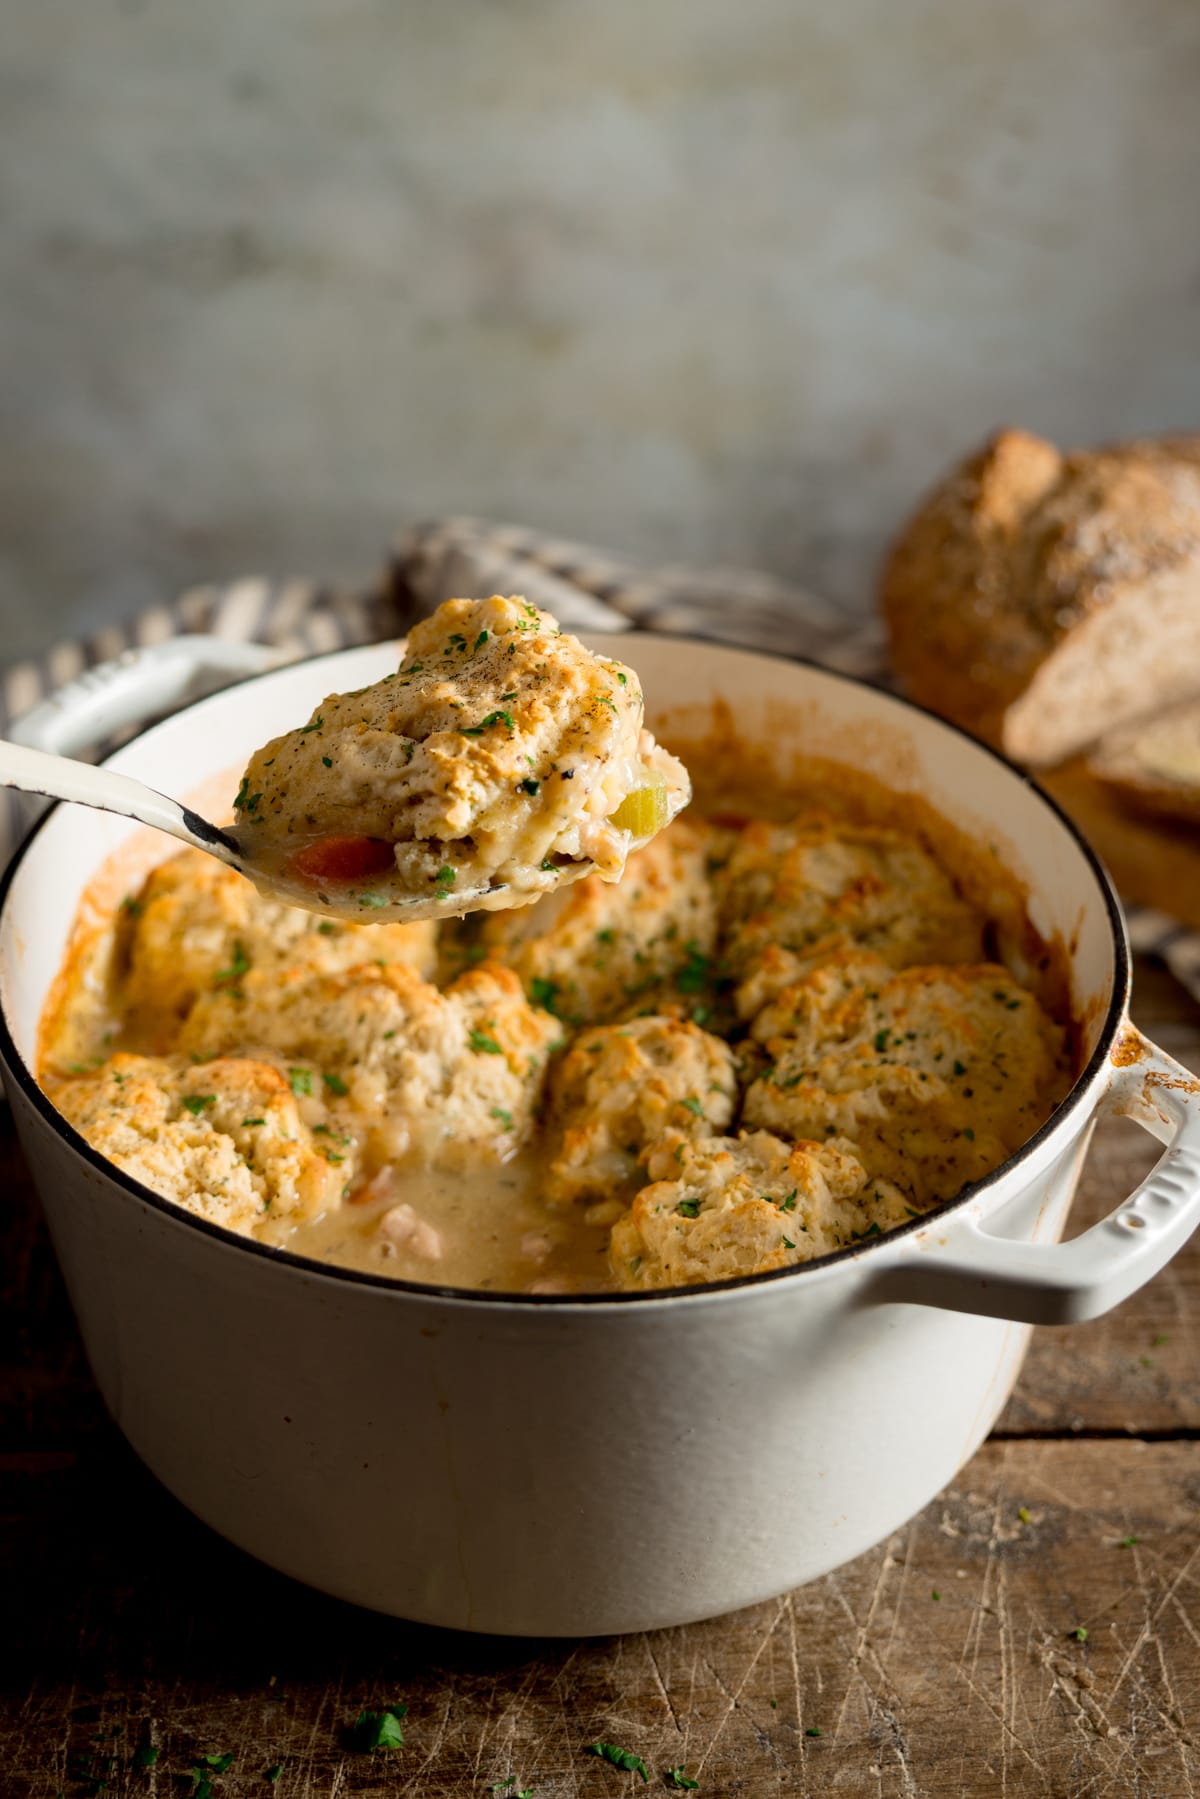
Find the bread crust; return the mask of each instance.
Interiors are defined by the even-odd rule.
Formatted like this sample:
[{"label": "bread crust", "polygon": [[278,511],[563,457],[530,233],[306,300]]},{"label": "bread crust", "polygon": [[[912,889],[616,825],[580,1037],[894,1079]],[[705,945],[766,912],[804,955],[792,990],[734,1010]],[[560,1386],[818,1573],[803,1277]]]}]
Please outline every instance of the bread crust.
[{"label": "bread crust", "polygon": [[[1064,455],[1049,441],[1019,430],[1004,430],[951,472],[924,501],[897,540],[884,567],[881,595],[896,671],[911,696],[1025,762],[1055,763],[1095,740],[1100,727],[1179,696],[1193,648],[1200,656],[1200,605],[1189,607],[1188,588],[1200,595],[1200,437],[1177,436]],[[1156,627],[1159,616],[1171,620],[1171,642]],[[1195,610],[1194,643],[1182,642]]]}]

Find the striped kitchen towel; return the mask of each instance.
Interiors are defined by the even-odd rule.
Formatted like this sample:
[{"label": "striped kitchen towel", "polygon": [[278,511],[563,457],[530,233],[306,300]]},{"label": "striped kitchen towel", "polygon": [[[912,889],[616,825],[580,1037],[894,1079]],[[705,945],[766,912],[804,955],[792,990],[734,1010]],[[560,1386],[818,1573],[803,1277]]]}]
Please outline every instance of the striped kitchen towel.
[{"label": "striped kitchen towel", "polygon": [[[8,725],[49,692],[95,665],[134,647],[159,642],[183,631],[272,645],[286,661],[403,634],[411,622],[454,594],[522,593],[576,631],[651,629],[799,656],[882,685],[888,684],[885,640],[877,620],[853,621],[809,591],[761,573],[733,568],[698,569],[672,565],[649,570],[575,543],[519,527],[466,517],[451,517],[411,528],[395,543],[382,577],[365,590],[345,591],[305,581],[278,583],[256,578],[197,589],[83,641],[61,643],[39,659],[20,662],[0,674],[0,736],[8,735]],[[1200,1000],[1200,935],[1157,912],[1131,908],[1129,922],[1135,949],[1162,958],[1182,983]],[[14,849],[28,816],[19,799],[0,790],[0,868]],[[97,757],[113,745],[95,745]]]}]

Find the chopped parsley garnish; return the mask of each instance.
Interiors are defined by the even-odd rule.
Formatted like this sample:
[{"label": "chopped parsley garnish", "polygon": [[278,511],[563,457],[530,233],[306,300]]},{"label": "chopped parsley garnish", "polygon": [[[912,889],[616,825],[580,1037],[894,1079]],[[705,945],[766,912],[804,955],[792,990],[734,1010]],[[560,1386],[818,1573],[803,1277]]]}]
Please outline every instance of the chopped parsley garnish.
[{"label": "chopped parsley garnish", "polygon": [[434,881],[440,890],[447,891],[454,886],[457,878],[457,869],[453,866],[448,864],[439,869]]},{"label": "chopped parsley garnish", "polygon": [[304,727],[300,728],[299,734],[306,734],[321,729],[324,723],[323,716],[319,714],[314,721]]},{"label": "chopped parsley garnish", "polygon": [[185,1109],[193,1115],[197,1116],[201,1114],[209,1107],[216,1103],[217,1095],[211,1094],[183,1096],[181,1103]]},{"label": "chopped parsley garnish", "polygon": [[623,686],[627,686],[627,677],[624,672],[617,671],[616,677],[619,683]]},{"label": "chopped parsley garnish", "polygon": [[540,790],[540,783],[537,779],[531,778],[526,778],[521,781],[520,786],[521,790],[532,797],[537,795]]},{"label": "chopped parsley garnish", "polygon": [[476,652],[488,642],[489,638],[489,632],[485,629],[480,631],[473,647]]},{"label": "chopped parsley garnish", "polygon": [[796,1207],[798,1190],[794,1189],[787,1196],[776,1202],[779,1210],[783,1212],[787,1212],[794,1211]]},{"label": "chopped parsley garnish", "polygon": [[261,1126],[265,1125],[265,1118],[261,1117],[246,1117],[241,1120],[242,1128],[249,1128]]},{"label": "chopped parsley garnish", "polygon": [[320,935],[332,935],[337,934],[340,930],[340,926],[330,921],[322,921],[317,924],[316,929]]},{"label": "chopped parsley garnish", "polygon": [[321,759],[323,765],[327,768],[332,768],[333,764],[332,759],[327,755],[323,755]]},{"label": "chopped parsley garnish", "polygon": [[616,937],[616,931],[612,928],[607,928],[595,932],[596,941],[608,945],[614,944]]},{"label": "chopped parsley garnish", "polygon": [[349,1091],[347,1084],[341,1076],[334,1072],[323,1071],[322,1076],[323,1084],[329,1092],[338,1097],[346,1097]]},{"label": "chopped parsley garnish", "polygon": [[680,1764],[667,1771],[666,1777],[672,1786],[677,1789],[690,1790],[699,1790],[699,1782],[687,1776],[685,1769],[685,1764]]},{"label": "chopped parsley garnish", "polygon": [[370,1752],[380,1748],[398,1748],[404,1743],[401,1721],[407,1714],[407,1707],[403,1702],[376,1710],[361,1710],[351,1732],[352,1747],[360,1752]]},{"label": "chopped parsley garnish", "polygon": [[685,946],[686,961],[675,977],[675,985],[681,993],[699,993],[706,986],[709,976],[710,958],[703,954],[695,941],[691,940]]},{"label": "chopped parsley garnish", "polygon": [[689,1219],[694,1219],[698,1217],[701,1209],[699,1199],[693,1198],[685,1198],[679,1202],[676,1208],[677,1213]]},{"label": "chopped parsley garnish", "polygon": [[681,1104],[694,1115],[698,1117],[704,1117],[702,1102],[695,1096],[689,1096],[682,1099]]},{"label": "chopped parsley garnish", "polygon": [[250,969],[252,964],[243,944],[240,940],[235,940],[232,949],[231,961],[228,967],[219,971],[213,978],[213,987],[235,986]]},{"label": "chopped parsley garnish", "polygon": [[861,1241],[881,1234],[881,1229],[878,1222],[873,1221],[867,1228],[860,1232],[851,1232],[852,1241]]},{"label": "chopped parsley garnish", "polygon": [[312,1095],[312,1070],[303,1068],[290,1068],[288,1072],[291,1091],[296,1097]]},{"label": "chopped parsley garnish", "polygon": [[958,1077],[966,1074],[966,1067],[961,1061],[956,1059],[953,1065],[953,1074]]},{"label": "chopped parsley garnish", "polygon": [[538,976],[533,976],[530,982],[530,997],[534,1005],[554,1014],[560,985],[555,981]]},{"label": "chopped parsley garnish", "polygon": [[605,1760],[615,1767],[640,1774],[643,1781],[648,1784],[649,1776],[644,1761],[638,1756],[615,1745],[604,1742],[597,1742],[584,1746],[584,1752]]},{"label": "chopped parsley garnish", "polygon": [[358,902],[361,907],[376,908],[382,908],[389,903],[387,895],[371,892],[363,892],[357,896]]},{"label": "chopped parsley garnish", "polygon": [[961,1134],[969,1141],[974,1141],[975,1137],[975,1133],[972,1127],[965,1127]]},{"label": "chopped parsley garnish", "polygon": [[547,858],[542,860],[540,867],[542,871],[558,873],[557,863]]},{"label": "chopped parsley garnish", "polygon": [[889,1030],[885,1028],[876,1033],[874,1040],[874,1046],[876,1053],[882,1054],[886,1050],[890,1034]]},{"label": "chopped parsley garnish", "polygon": [[468,1034],[468,1045],[473,1052],[500,1055],[504,1053],[498,1041],[484,1031],[473,1027]]},{"label": "chopped parsley garnish", "polygon": [[510,737],[514,734],[514,726],[511,714],[507,710],[498,709],[487,715],[478,725],[460,728],[460,734],[472,738],[479,737],[488,729],[500,723],[504,724]]},{"label": "chopped parsley garnish", "polygon": [[121,902],[121,909],[129,915],[136,918],[141,916],[143,909],[142,903],[132,895],[126,895]]},{"label": "chopped parsley garnish", "polygon": [[511,1112],[505,1108],[492,1107],[489,1115],[501,1123],[504,1129],[509,1130],[513,1129],[513,1121]]},{"label": "chopped parsley garnish", "polygon": [[457,651],[466,651],[466,638],[461,634],[457,633],[451,633],[447,643]]},{"label": "chopped parsley garnish", "polygon": [[784,1236],[781,1239],[783,1246],[790,1249],[794,1249],[796,1247],[795,1242]]}]

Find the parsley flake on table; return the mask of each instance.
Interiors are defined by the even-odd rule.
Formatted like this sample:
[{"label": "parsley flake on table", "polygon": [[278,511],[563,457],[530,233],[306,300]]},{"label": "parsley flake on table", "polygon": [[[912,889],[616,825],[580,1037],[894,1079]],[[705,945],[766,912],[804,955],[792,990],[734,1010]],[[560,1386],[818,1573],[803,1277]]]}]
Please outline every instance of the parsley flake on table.
[{"label": "parsley flake on table", "polygon": [[381,1748],[397,1748],[403,1745],[403,1731],[401,1721],[407,1714],[408,1706],[402,1702],[376,1710],[365,1709],[359,1713],[351,1732],[351,1742],[355,1750],[365,1753]]},{"label": "parsley flake on table", "polygon": [[138,1748],[133,1757],[133,1766],[138,1769],[148,1768],[156,1764],[160,1755],[160,1749],[152,1744]]},{"label": "parsley flake on table", "polygon": [[687,1776],[685,1769],[685,1764],[680,1764],[667,1771],[667,1779],[674,1788],[688,1790],[699,1790],[699,1782]]},{"label": "parsley flake on table", "polygon": [[584,1746],[584,1752],[607,1761],[616,1768],[640,1774],[643,1781],[648,1784],[649,1776],[644,1761],[638,1756],[613,1744],[604,1742],[597,1742]]},{"label": "parsley flake on table", "polygon": [[812,1726],[814,1727],[807,1727],[805,1731],[805,1736],[813,1738],[818,1738],[822,1736],[822,1732],[820,1727]]}]

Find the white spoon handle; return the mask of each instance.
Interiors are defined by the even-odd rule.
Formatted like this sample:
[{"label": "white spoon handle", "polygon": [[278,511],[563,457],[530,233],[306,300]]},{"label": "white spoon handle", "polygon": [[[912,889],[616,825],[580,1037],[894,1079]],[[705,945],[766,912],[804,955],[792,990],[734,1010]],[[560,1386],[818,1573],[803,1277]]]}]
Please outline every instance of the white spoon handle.
[{"label": "white spoon handle", "polygon": [[231,866],[242,869],[244,859],[234,838],[182,805],[129,776],[0,739],[0,785],[130,817],[214,855]]}]

